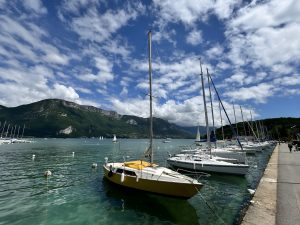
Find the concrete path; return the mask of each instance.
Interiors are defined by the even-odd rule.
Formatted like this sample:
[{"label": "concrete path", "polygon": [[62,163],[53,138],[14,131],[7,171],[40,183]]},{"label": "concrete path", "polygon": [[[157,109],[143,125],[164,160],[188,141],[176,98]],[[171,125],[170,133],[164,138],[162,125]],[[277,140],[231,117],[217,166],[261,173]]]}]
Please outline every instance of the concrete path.
[{"label": "concrete path", "polygon": [[241,224],[244,225],[275,225],[276,221],[276,210],[277,188],[277,175],[278,169],[277,171],[278,161],[278,149],[279,151],[278,145],[274,150],[272,155],[262,177],[255,193],[251,201],[252,202],[249,207],[245,215]]},{"label": "concrete path", "polygon": [[295,225],[300,224],[300,151],[290,153],[287,144],[281,144],[279,148],[278,182],[277,189],[277,206],[276,225]]},{"label": "concrete path", "polygon": [[261,179],[254,196],[244,218],[243,217],[242,225],[296,225],[300,225],[300,151],[290,153],[287,144],[281,144],[276,147],[273,153],[263,176]]}]

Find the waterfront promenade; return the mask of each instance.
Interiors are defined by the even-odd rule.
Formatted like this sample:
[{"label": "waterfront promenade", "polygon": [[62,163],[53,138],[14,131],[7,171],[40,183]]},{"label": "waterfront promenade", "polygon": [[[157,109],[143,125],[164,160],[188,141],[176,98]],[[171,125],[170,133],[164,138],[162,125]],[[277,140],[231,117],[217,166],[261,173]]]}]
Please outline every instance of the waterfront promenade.
[{"label": "waterfront promenade", "polygon": [[254,196],[243,220],[241,225],[256,225],[260,224],[269,225],[293,225],[300,224],[300,152],[294,152],[290,153],[287,144],[281,144],[276,147],[271,157],[264,174],[258,186]]}]

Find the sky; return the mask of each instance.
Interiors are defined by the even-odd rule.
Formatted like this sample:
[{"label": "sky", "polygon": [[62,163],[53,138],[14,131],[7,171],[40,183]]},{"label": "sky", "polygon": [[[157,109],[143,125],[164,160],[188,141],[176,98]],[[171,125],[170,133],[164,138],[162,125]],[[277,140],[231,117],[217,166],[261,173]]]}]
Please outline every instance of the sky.
[{"label": "sky", "polygon": [[[251,119],[250,110],[254,119],[281,117],[300,117],[300,0],[290,0],[245,1],[239,0],[155,0],[151,1],[133,0],[16,0],[0,0],[0,105],[13,107],[49,98],[58,98],[86,105],[90,105],[124,114],[149,117],[148,57],[147,36],[148,31],[152,30],[152,55],[154,110],[154,116],[182,126],[205,125],[199,58],[201,58],[210,123],[212,123],[206,72],[208,70],[212,77],[231,121],[234,121],[233,103],[235,105],[237,121],[242,121],[240,105],[244,114],[244,119]],[[221,118],[216,93],[212,92],[215,125],[220,125]],[[222,110],[223,123],[228,123]]]}]

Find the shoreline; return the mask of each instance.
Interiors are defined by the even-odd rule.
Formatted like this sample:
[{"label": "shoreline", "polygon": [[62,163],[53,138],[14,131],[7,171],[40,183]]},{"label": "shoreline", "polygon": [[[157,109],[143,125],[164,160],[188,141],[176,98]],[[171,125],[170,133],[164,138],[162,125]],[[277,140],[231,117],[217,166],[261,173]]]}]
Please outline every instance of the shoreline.
[{"label": "shoreline", "polygon": [[246,206],[242,211],[245,211],[245,213],[242,213],[240,223],[242,225],[248,225],[265,224],[274,225],[276,224],[277,200],[277,191],[278,169],[278,165],[279,145],[277,144],[273,151],[263,175],[261,178],[254,195],[249,204],[247,208]]}]

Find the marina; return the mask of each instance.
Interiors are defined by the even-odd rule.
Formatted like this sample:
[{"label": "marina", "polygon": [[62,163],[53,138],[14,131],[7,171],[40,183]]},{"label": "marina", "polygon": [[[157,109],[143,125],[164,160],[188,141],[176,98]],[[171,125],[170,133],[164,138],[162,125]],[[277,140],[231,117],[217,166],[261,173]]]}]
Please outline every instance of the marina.
[{"label": "marina", "polygon": [[65,0],[56,1],[34,0],[0,0],[0,225],[253,225],[300,225],[300,64],[300,0],[234,1],[211,0],[205,1],[183,0],[178,1],[166,0],[135,1]]},{"label": "marina", "polygon": [[[123,161],[125,156],[128,160],[141,157],[149,142],[145,139],[120,139],[120,145],[113,144],[111,139],[104,140],[92,139],[34,139],[35,143],[5,145],[1,145],[0,158],[1,169],[0,174],[1,181],[0,192],[0,217],[4,224],[84,224],[88,223],[115,224],[142,224],[146,223],[161,224],[239,224],[244,209],[249,203],[251,195],[247,189],[255,189],[263,173],[273,149],[268,149],[262,152],[247,156],[249,167],[247,174],[243,177],[230,175],[212,174],[208,177],[196,175],[191,176],[204,184],[200,192],[188,200],[174,198],[148,193],[123,189],[106,181],[103,177],[103,172],[101,167],[92,168],[93,162],[102,166],[105,162],[105,156],[115,161]],[[167,165],[168,152],[174,154],[180,150],[181,146],[193,144],[193,140],[187,139],[172,139],[172,143],[164,143],[159,139],[154,141],[156,155],[154,160],[161,165]],[[42,174],[49,169],[53,175],[46,178]],[[35,159],[31,158],[34,153]]]}]

